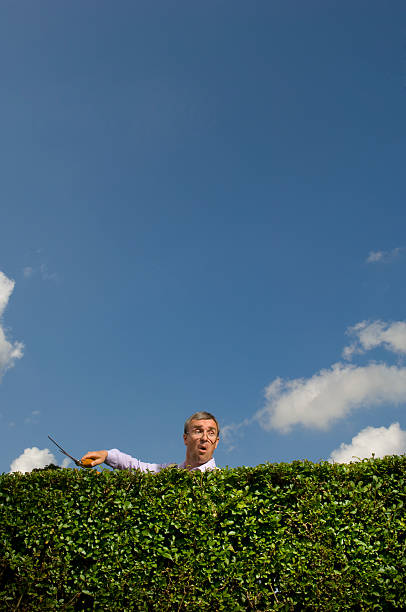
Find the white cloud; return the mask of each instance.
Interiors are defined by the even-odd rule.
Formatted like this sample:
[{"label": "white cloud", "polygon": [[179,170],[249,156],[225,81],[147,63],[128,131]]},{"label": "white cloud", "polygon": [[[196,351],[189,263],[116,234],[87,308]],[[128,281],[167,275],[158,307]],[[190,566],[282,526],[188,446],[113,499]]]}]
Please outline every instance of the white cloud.
[{"label": "white cloud", "polygon": [[348,329],[346,333],[357,338],[351,345],[345,347],[343,351],[343,357],[350,360],[354,354],[361,354],[367,351],[382,345],[388,350],[400,354],[406,354],[406,322],[400,321],[389,323],[378,320],[373,322],[363,321]]},{"label": "white cloud", "polygon": [[327,429],[336,421],[345,417],[354,409],[387,403],[396,404],[406,402],[406,368],[372,363],[362,368],[351,364],[338,363],[317,373],[308,379],[295,379],[285,381],[278,377],[266,389],[266,406],[255,414],[255,418],[265,430],[275,429],[286,433],[295,425],[318,429]]},{"label": "white cloud", "polygon": [[333,462],[346,463],[357,459],[370,458],[373,453],[375,457],[382,457],[395,454],[398,455],[406,453],[406,432],[400,428],[399,423],[392,423],[389,428],[381,427],[367,427],[354,436],[350,444],[342,443],[339,448],[334,450],[331,454],[329,460]]},{"label": "white cloud", "polygon": [[[5,372],[14,365],[16,359],[20,359],[23,355],[23,351],[24,345],[20,342],[16,342],[12,343],[7,340],[4,330],[0,321],[0,379]],[[13,280],[9,279],[0,270],[0,317],[1,317],[8,303],[9,298],[14,288],[15,284]]]},{"label": "white cloud", "polygon": [[403,249],[403,247],[397,247],[389,251],[370,251],[370,252],[366,260],[367,263],[375,263],[379,262],[384,263],[389,263],[395,259],[399,255]]},{"label": "white cloud", "polygon": [[55,456],[47,448],[43,449],[40,449],[36,447],[26,448],[23,453],[12,462],[10,468],[10,472],[30,472],[35,468],[42,468],[51,463],[55,464]]},{"label": "white cloud", "polygon": [[0,271],[0,316],[2,316],[7,305],[10,296],[14,288],[15,282],[12,280],[6,277],[4,273]]},{"label": "white cloud", "polygon": [[[30,472],[35,468],[42,468],[50,464],[58,465],[53,453],[48,448],[40,449],[36,447],[31,448],[26,448],[22,454],[14,460],[12,462],[10,466],[10,472]],[[61,467],[67,467],[71,461],[68,457],[65,457],[62,462]]]},{"label": "white cloud", "polygon": [[0,325],[0,381],[3,374],[9,369],[14,366],[15,360],[22,358],[24,345],[20,342],[10,343],[6,338],[3,330]]}]

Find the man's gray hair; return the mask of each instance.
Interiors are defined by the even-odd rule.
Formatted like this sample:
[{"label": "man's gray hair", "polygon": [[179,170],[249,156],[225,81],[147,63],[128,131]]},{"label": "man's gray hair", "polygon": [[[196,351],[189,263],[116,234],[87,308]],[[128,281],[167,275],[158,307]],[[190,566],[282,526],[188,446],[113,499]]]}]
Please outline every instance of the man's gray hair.
[{"label": "man's gray hair", "polygon": [[188,432],[189,427],[190,423],[194,420],[212,420],[216,423],[217,429],[217,436],[219,436],[220,430],[218,422],[214,415],[208,412],[204,411],[200,411],[195,413],[186,420],[184,426],[184,433],[187,434]]}]

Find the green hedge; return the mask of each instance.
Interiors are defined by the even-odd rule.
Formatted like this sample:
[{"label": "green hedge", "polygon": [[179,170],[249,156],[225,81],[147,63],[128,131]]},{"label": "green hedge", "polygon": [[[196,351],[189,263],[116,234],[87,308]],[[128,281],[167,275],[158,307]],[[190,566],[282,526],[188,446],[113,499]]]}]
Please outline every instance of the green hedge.
[{"label": "green hedge", "polygon": [[157,475],[128,472],[61,470],[0,476],[0,605],[2,610],[169,610],[226,610],[389,610],[406,608],[405,571],[406,567],[405,474],[406,460],[405,456],[370,460],[347,465],[303,462],[273,464],[203,473],[168,469]]}]

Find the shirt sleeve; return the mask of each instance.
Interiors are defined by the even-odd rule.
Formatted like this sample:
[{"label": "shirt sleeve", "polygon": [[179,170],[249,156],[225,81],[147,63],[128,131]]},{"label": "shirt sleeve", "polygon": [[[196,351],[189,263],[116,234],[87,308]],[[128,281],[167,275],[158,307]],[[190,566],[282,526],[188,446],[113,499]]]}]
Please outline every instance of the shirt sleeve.
[{"label": "shirt sleeve", "polygon": [[160,471],[164,468],[166,464],[151,463],[143,462],[127,454],[123,453],[117,449],[109,449],[105,463],[115,469],[137,469],[143,472],[151,472],[156,473]]}]

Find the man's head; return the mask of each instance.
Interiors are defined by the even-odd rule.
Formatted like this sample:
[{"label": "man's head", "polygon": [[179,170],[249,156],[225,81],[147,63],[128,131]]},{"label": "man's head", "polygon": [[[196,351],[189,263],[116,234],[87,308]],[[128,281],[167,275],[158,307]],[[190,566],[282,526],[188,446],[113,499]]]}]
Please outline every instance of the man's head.
[{"label": "man's head", "polygon": [[209,412],[202,411],[194,414],[186,420],[184,427],[184,442],[186,446],[186,464],[195,467],[203,464],[210,460],[219,442],[219,426],[216,418]]}]

